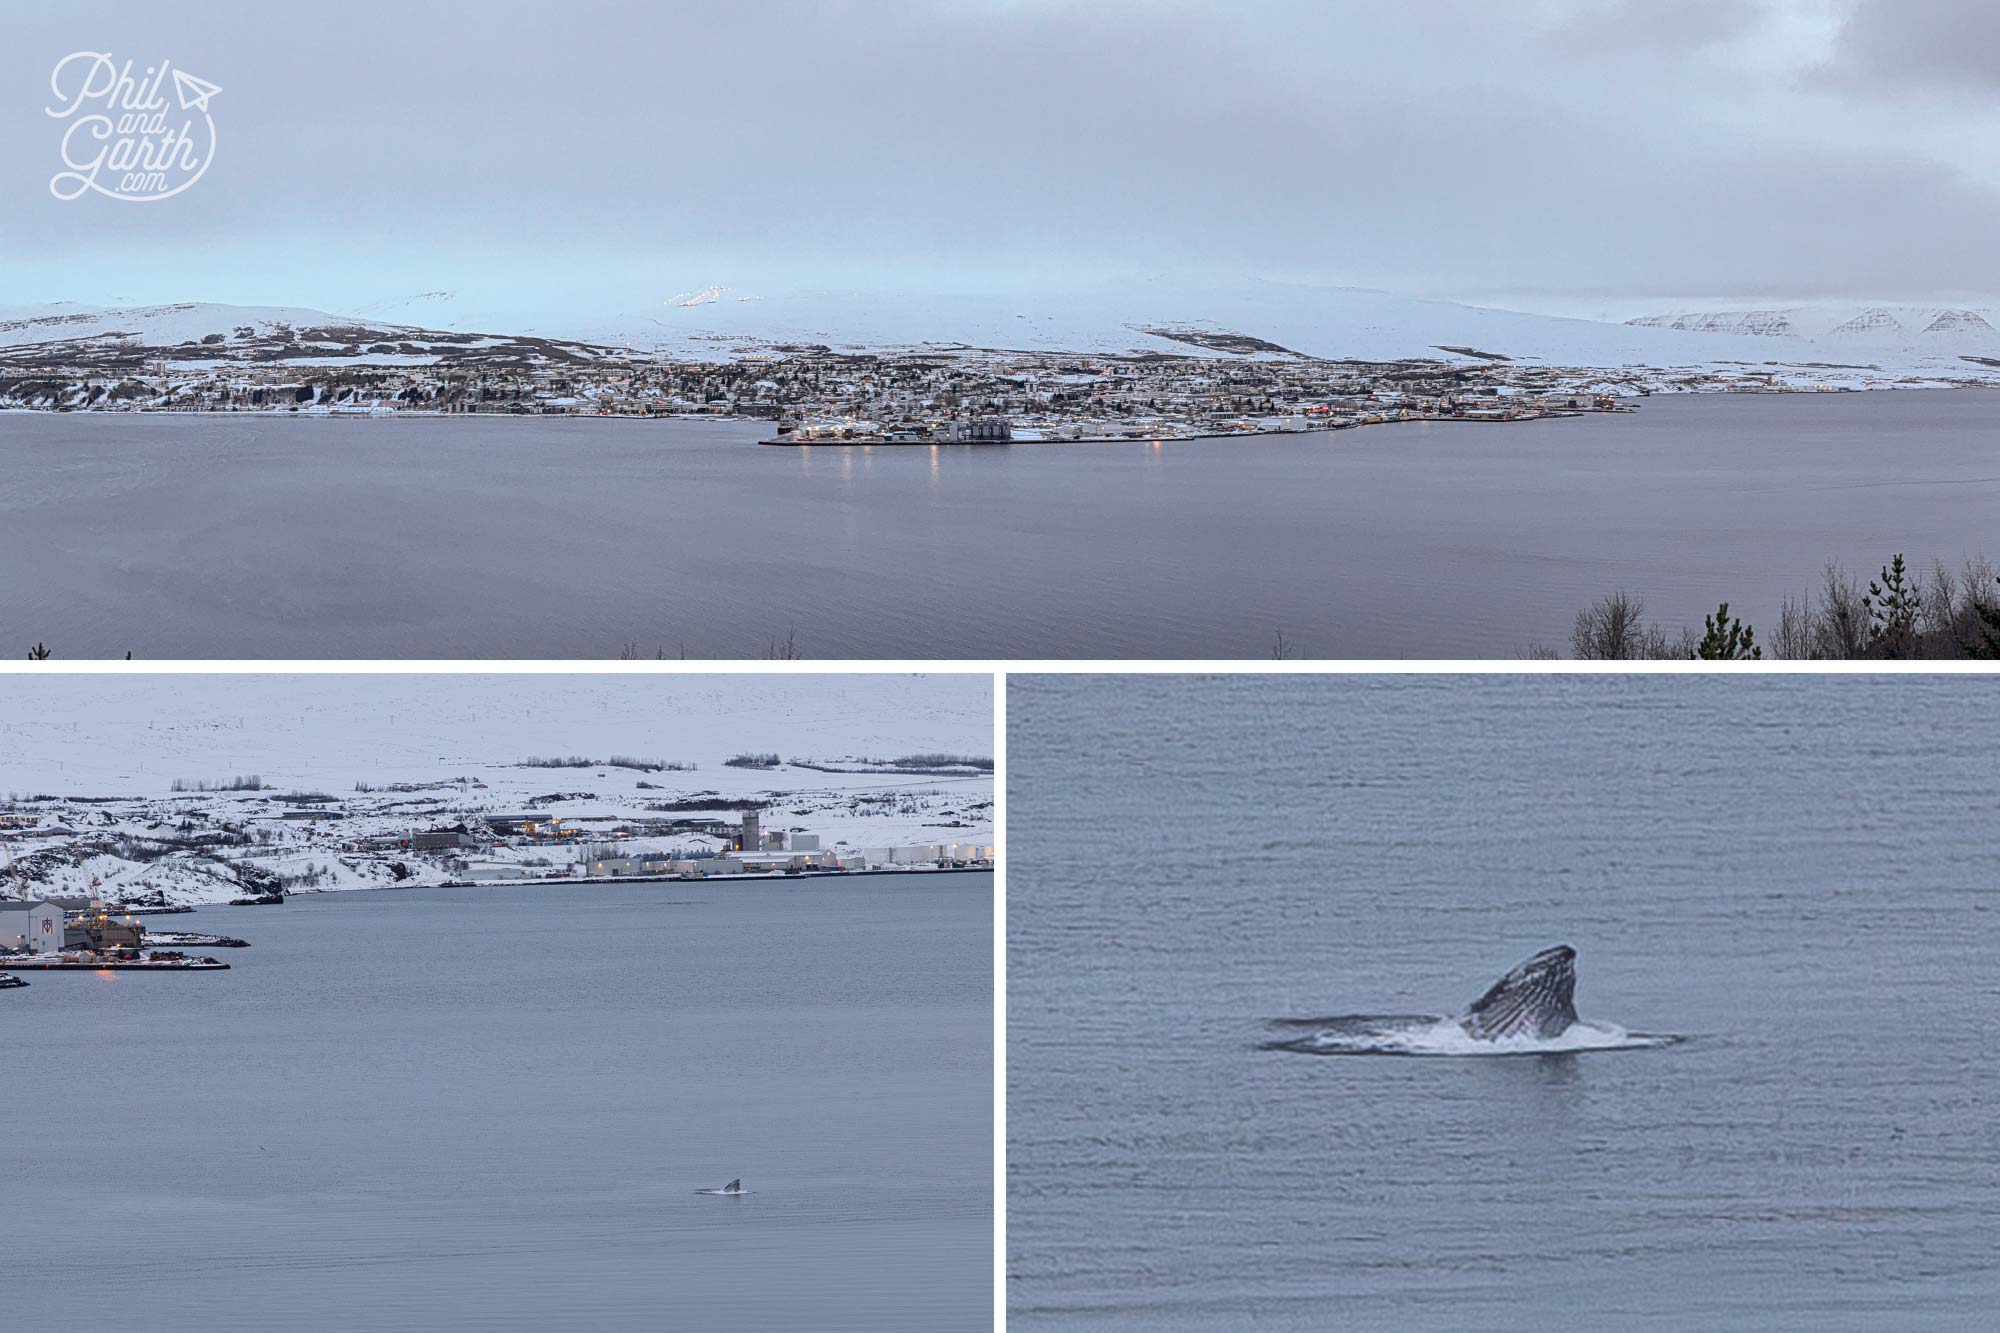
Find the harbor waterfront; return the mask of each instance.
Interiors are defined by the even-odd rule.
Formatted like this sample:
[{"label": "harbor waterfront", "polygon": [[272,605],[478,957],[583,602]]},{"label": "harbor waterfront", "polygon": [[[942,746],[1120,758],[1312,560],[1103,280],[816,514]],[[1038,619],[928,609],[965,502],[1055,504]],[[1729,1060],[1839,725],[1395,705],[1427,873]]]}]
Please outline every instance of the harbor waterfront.
[{"label": "harbor waterfront", "polygon": [[0,956],[0,964],[12,970],[69,971],[199,971],[228,970],[230,965],[209,957],[193,957],[163,952],[156,952],[137,956],[96,956],[72,953],[50,955]]},{"label": "harbor waterfront", "polygon": [[[166,979],[131,973],[43,973],[4,999],[11,1051],[35,1076],[8,1081],[15,1122],[118,1147],[120,1170],[79,1177],[71,1154],[23,1148],[10,1156],[9,1205],[46,1236],[76,1239],[48,1250],[4,1306],[10,1327],[143,1325],[156,1330],[648,1330],[677,1324],[872,1330],[988,1329],[992,1316],[992,877],[963,874],[823,877],[800,883],[569,884],[301,895],[274,912],[211,908],[174,917],[177,928],[250,937],[228,977]],[[741,1177],[741,1200],[698,1198],[693,1191]]]},{"label": "harbor waterfront", "polygon": [[1829,559],[1866,578],[1900,550],[1918,567],[2000,553],[1990,427],[2000,393],[1972,389],[1653,397],[1637,412],[1489,426],[1442,422],[1223,440],[1004,447],[754,447],[770,423],[471,418],[338,421],[152,414],[0,414],[0,562],[16,574],[0,591],[0,634],[78,657],[751,657],[866,658],[1265,657],[1279,631],[1306,657],[1517,656],[1531,643],[1563,643],[1579,609],[1622,587],[1668,626],[1696,625],[1724,599],[1766,637],[1783,598],[1815,588]]}]

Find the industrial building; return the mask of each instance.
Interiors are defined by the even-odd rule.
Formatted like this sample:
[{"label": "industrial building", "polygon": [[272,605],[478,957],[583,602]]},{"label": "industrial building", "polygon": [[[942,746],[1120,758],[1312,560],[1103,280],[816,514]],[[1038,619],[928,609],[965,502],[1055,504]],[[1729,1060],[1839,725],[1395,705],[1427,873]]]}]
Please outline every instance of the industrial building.
[{"label": "industrial building", "polygon": [[869,848],[863,853],[870,865],[907,865],[975,863],[993,860],[993,846],[989,844],[915,844],[905,846]]},{"label": "industrial building", "polygon": [[60,951],[64,942],[64,912],[59,906],[44,901],[10,899],[0,901],[0,951],[39,953]]},{"label": "industrial building", "polygon": [[952,443],[1004,443],[1012,440],[1011,427],[1005,418],[995,415],[981,415],[969,421],[955,420],[946,423],[938,433],[940,438]]},{"label": "industrial building", "polygon": [[671,873],[669,868],[671,861],[664,857],[624,856],[606,856],[583,862],[583,872],[593,877],[616,877],[661,875]]}]

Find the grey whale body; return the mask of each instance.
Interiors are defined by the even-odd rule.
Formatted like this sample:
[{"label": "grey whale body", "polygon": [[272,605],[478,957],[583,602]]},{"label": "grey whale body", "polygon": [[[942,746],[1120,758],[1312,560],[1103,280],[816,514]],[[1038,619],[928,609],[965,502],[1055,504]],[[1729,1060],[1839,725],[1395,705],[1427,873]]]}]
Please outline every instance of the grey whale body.
[{"label": "grey whale body", "polygon": [[1574,1005],[1576,950],[1564,945],[1545,949],[1508,972],[1471,1005],[1459,1021],[1468,1035],[1481,1041],[1526,1036],[1542,1039],[1557,1038],[1578,1021]]}]

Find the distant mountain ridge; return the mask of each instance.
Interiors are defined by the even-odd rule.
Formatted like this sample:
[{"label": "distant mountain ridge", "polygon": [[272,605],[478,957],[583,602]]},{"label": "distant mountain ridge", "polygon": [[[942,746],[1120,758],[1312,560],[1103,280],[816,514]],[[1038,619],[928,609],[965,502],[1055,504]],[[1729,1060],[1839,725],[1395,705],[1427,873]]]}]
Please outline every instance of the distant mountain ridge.
[{"label": "distant mountain ridge", "polygon": [[1761,367],[1835,387],[1912,382],[1988,383],[2000,365],[2000,336],[1984,309],[1893,304],[1781,306],[1652,314],[1621,322],[1544,315],[1373,291],[1253,281],[1195,286],[1164,280],[1126,280],[1064,285],[1013,295],[935,293],[884,289],[746,292],[712,282],[662,296],[642,310],[563,320],[518,321],[499,303],[443,288],[367,305],[353,316],[297,307],[252,307],[199,303],[110,308],[66,304],[0,311],[0,367],[128,371],[158,362],[189,368],[242,364],[557,367],[639,356],[711,361],[780,356],[811,349],[858,353],[1012,351],[1100,355],[1396,361],[1417,359],[1595,368],[1666,382]]},{"label": "distant mountain ridge", "polygon": [[1630,326],[1707,333],[1724,333],[1765,337],[1816,337],[1853,338],[1892,343],[1939,334],[1985,339],[1979,350],[1987,350],[2000,334],[1982,311],[1968,308],[1899,305],[1837,306],[1806,306],[1772,309],[1722,310],[1653,315],[1627,320]]},{"label": "distant mountain ridge", "polygon": [[1650,316],[1628,322],[1560,317],[1357,289],[1261,282],[1192,286],[1163,281],[1124,280],[1067,286],[1016,295],[943,295],[885,290],[780,292],[692,305],[675,304],[570,331],[577,337],[694,358],[718,358],[809,345],[838,350],[957,347],[1110,354],[1239,357],[1304,356],[1334,360],[1477,359],[1602,368],[1708,368],[1749,365],[1841,366],[1877,377],[1953,378],[1986,373],[1961,357],[2000,355],[2000,338],[1981,311],[1882,305],[1834,312],[1805,306],[1759,312],[1721,311],[1685,316]]}]

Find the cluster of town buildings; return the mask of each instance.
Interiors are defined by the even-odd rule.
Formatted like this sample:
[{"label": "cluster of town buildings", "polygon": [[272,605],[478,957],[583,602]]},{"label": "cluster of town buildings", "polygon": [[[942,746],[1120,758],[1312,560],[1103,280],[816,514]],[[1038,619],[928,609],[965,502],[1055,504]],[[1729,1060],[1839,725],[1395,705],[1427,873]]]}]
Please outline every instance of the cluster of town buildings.
[{"label": "cluster of town buildings", "polygon": [[[977,867],[993,864],[992,843],[946,842],[855,847],[844,842],[824,847],[820,834],[762,827],[759,810],[746,809],[734,825],[712,818],[659,821],[554,817],[540,814],[499,814],[437,828],[355,838],[355,851],[427,853],[450,858],[456,870],[471,882],[541,878],[703,877]],[[697,845],[647,850],[628,846],[629,841],[660,835],[701,835]],[[502,849],[567,848],[565,859],[505,857]]]},{"label": "cluster of town buildings", "polygon": [[1408,361],[1367,363],[1292,357],[1232,358],[1034,353],[884,356],[815,399],[786,404],[778,423],[778,442],[987,443],[1009,441],[1137,440],[1330,430],[1405,420],[1509,420],[1619,410],[1638,388],[1604,383],[1602,374],[1493,362]]},{"label": "cluster of town buildings", "polygon": [[[944,841],[856,846],[801,829],[765,828],[760,807],[713,813],[640,814],[631,812],[560,815],[542,811],[398,819],[375,809],[349,811],[337,797],[318,793],[294,793],[260,798],[274,808],[268,817],[296,831],[272,849],[295,853],[303,849],[372,860],[429,857],[454,880],[473,882],[538,878],[706,877],[991,866],[995,849],[990,842]],[[93,848],[101,844],[59,819],[18,812],[0,813],[0,844],[24,863],[36,847],[72,846],[81,835]],[[204,822],[183,838],[192,850],[214,834]],[[257,860],[261,845],[238,846],[233,854],[241,865]]]},{"label": "cluster of town buildings", "polygon": [[1615,409],[1648,386],[1632,374],[1523,364],[1472,352],[1449,360],[1333,361],[1291,354],[1234,357],[937,349],[866,352],[787,346],[716,362],[657,359],[606,350],[601,360],[554,365],[483,364],[377,365],[224,364],[206,367],[157,362],[117,372],[40,368],[0,374],[0,405],[72,410],[273,411],[314,415],[475,414],[751,417],[773,421],[773,442],[988,443],[1197,436],[1335,429],[1400,420],[1509,420]]}]

